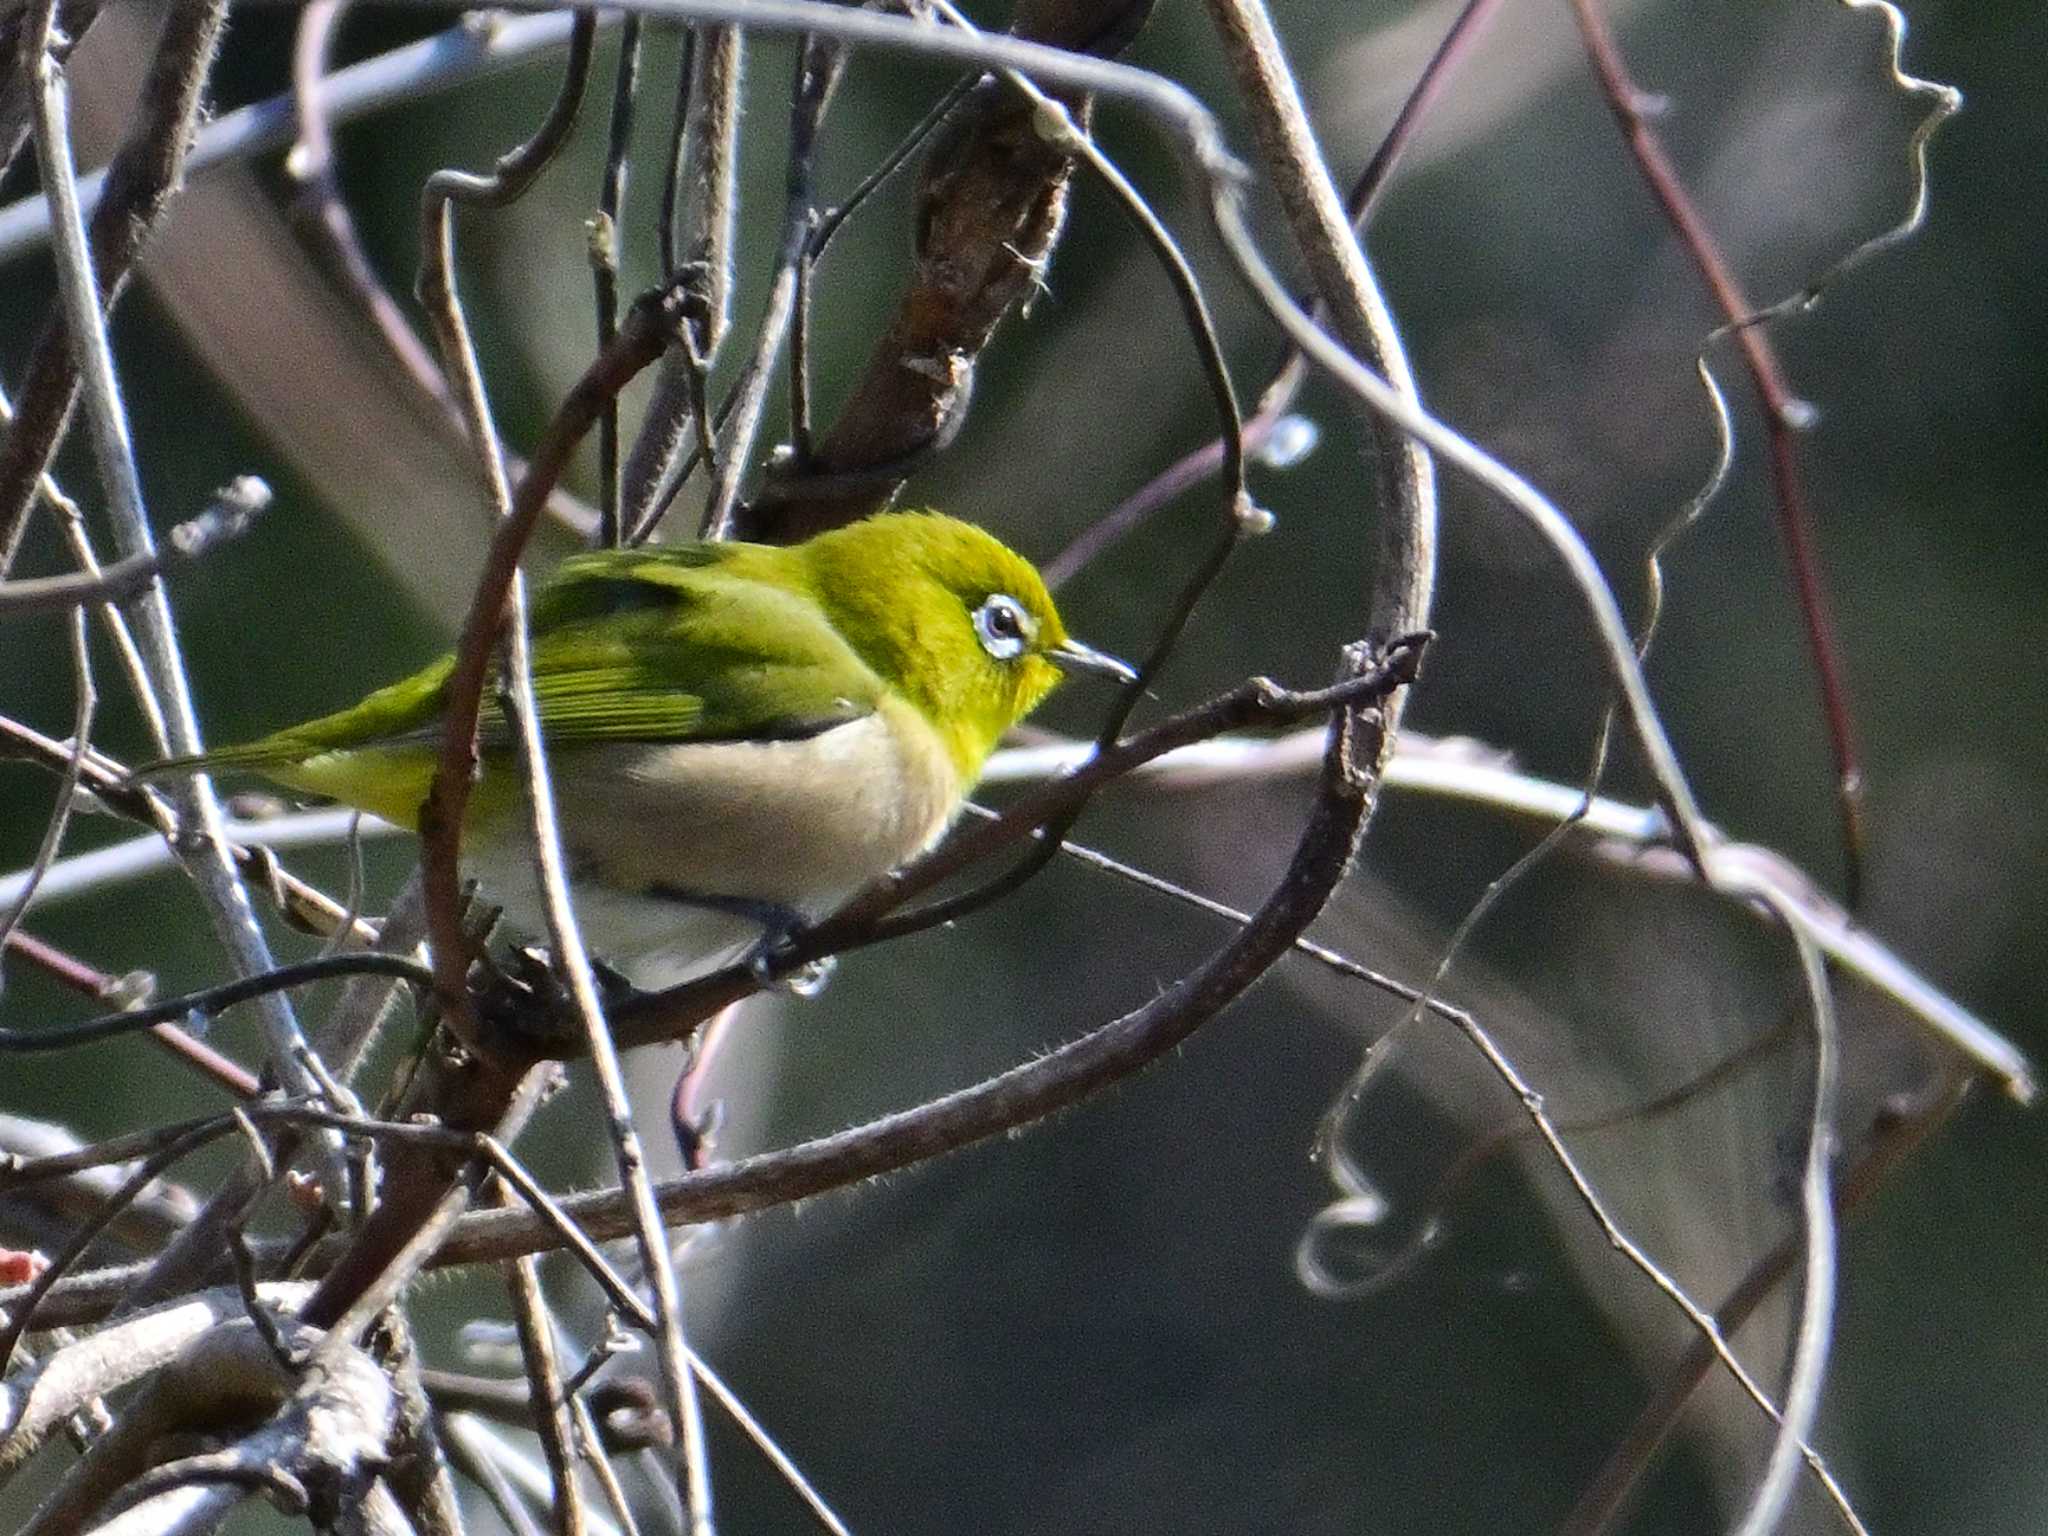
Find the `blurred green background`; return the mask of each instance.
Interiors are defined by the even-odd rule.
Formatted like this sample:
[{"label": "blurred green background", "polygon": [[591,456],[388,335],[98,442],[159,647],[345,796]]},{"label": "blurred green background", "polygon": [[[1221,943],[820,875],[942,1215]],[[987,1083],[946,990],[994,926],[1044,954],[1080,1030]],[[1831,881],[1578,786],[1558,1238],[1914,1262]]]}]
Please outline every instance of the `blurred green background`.
[{"label": "blurred green background", "polygon": [[[1483,1532],[1554,1527],[1686,1338],[1537,1163],[1495,1164],[1442,1210],[1446,1239],[1414,1271],[1359,1299],[1319,1300],[1295,1278],[1295,1243],[1331,1190],[1307,1155],[1317,1119],[1392,1009],[1384,1000],[1289,966],[1168,1062],[1052,1125],[870,1187],[698,1236],[688,1250],[695,1338],[857,1531]],[[2037,289],[2048,210],[2048,19],[2037,5],[1916,5],[1907,67],[1963,88],[1967,107],[1933,142],[1929,227],[1851,274],[1772,337],[1820,422],[1801,445],[1870,772],[1869,923],[1929,976],[2040,1055],[2043,902],[2048,329]],[[1370,241],[1432,407],[1549,490],[1583,527],[1634,613],[1643,548],[1698,486],[1714,448],[1692,356],[1715,319],[1624,154],[1561,7],[1510,6],[1457,77],[1379,216]],[[115,339],[159,525],[238,472],[263,473],[280,499],[260,529],[179,581],[174,595],[208,738],[230,740],[336,705],[430,656],[453,624],[417,594],[469,576],[444,539],[479,515],[459,497],[365,498],[416,473],[396,452],[347,470],[376,387],[287,307],[272,248],[222,224],[204,316],[184,291],[131,293]],[[2048,1514],[2041,1117],[1976,1100],[1848,1228],[1836,1355],[1818,1441],[1874,1531],[2037,1532]],[[848,961],[823,998],[755,1009],[721,1075],[730,1155],[848,1124],[1008,1065],[1149,997],[1221,938],[1215,923],[1065,866],[970,924]],[[1878,17],[1838,5],[1636,3],[1616,14],[1638,83],[1667,99],[1658,124],[1753,297],[1789,293],[1908,205],[1915,103],[1889,88]],[[1792,1004],[1787,956],[1746,918],[1566,854],[1508,898],[1448,987],[1497,1030],[1561,1115],[1645,1099],[1781,1021]],[[1210,430],[1202,384],[1164,283],[1112,202],[1084,181],[1045,293],[987,354],[967,431],[907,495],[977,517],[1041,558]],[[1837,887],[1841,866],[1822,732],[1744,383],[1717,353],[1739,424],[1733,481],[1666,563],[1669,599],[1652,678],[1708,814]],[[1553,562],[1501,507],[1447,476],[1439,635],[1411,722],[1511,750],[1536,773],[1579,776],[1604,699],[1586,629]],[[1170,706],[1257,671],[1315,682],[1359,626],[1371,520],[1349,405],[1319,383],[1303,398],[1319,447],[1255,487],[1280,522],[1227,572],[1161,689]],[[1803,1057],[1797,1049],[1671,1118],[1584,1140],[1586,1160],[1631,1226],[1708,1302],[1787,1229]],[[599,92],[570,151],[525,204],[463,223],[463,276],[507,438],[528,443],[591,348],[584,233],[603,151]],[[1323,937],[1398,975],[1425,976],[1452,924],[1535,833],[1489,813],[1391,794]],[[346,188],[393,288],[409,286],[418,182],[440,164],[482,165],[538,116],[554,76],[538,67],[363,121],[340,136]],[[1340,180],[1364,163],[1451,11],[1441,4],[1343,8],[1300,1],[1275,8]],[[1106,796],[1079,835],[1226,899],[1255,903],[1289,846],[1306,789],[1286,784],[1192,797]],[[1515,1111],[1454,1042],[1421,1036],[1357,1118],[1349,1146],[1392,1200],[1389,1242],[1412,1231],[1458,1149]],[[6,1063],[0,1105],[101,1135],[213,1107],[216,1095],[131,1042]],[[147,966],[172,990],[222,974],[191,893],[167,878],[37,910],[29,927],[112,972]],[[901,279],[910,203],[901,181],[851,227],[824,270],[816,324],[822,410],[849,388]],[[1768,1440],[1752,1408],[1710,1391],[1622,1528],[1687,1533],[1727,1525]],[[1139,650],[1217,513],[1199,492],[1070,584],[1062,607],[1093,643]],[[849,188],[949,78],[903,60],[857,59],[833,115],[821,166],[828,197]],[[1187,235],[1250,393],[1275,349],[1143,124],[1107,113],[1100,136]],[[769,41],[751,53],[742,320],[758,302],[780,206],[790,48]],[[61,732],[71,716],[60,625],[16,621],[0,640],[0,712]],[[1850,995],[1851,1114],[1933,1069],[1892,1011]],[[1132,53],[1235,115],[1198,6],[1166,3]],[[799,1529],[794,1500],[720,1423],[714,1449],[727,1531]],[[217,80],[222,108],[282,87],[291,17],[261,9],[235,20]],[[651,48],[632,196],[628,286],[646,282],[672,49]],[[528,1137],[537,1166],[563,1184],[604,1177],[597,1123],[579,1082]],[[11,386],[54,292],[43,256],[0,271],[0,373]],[[49,803],[43,776],[0,763],[0,868],[30,859]],[[455,1323],[503,1311],[493,1275],[428,1289],[429,1353],[456,1360]],[[80,1016],[80,1004],[11,962],[3,1007],[10,1026]],[[100,745],[136,755],[142,732],[106,667]],[[1753,1368],[1780,1380],[1787,1319],[1771,1314],[1743,1338]],[[350,56],[420,34],[421,24],[372,15],[344,33]],[[274,223],[283,175],[263,162],[231,212]],[[653,1137],[679,1056],[637,1062]],[[369,850],[373,906],[404,873],[402,848]],[[567,1267],[550,1271],[586,1336],[600,1323]],[[241,346],[286,362],[260,377],[221,366]],[[345,861],[317,853],[291,863],[339,890]],[[1837,1528],[1805,1490],[1786,1529]],[[227,1019],[215,1041],[255,1060],[252,1026]],[[1093,702],[1061,698],[1050,722],[1086,730]],[[81,443],[61,477],[94,507]],[[22,569],[60,563],[44,529]],[[1265,246],[1284,252],[1285,229],[1262,203]],[[123,835],[87,818],[75,847]],[[1641,793],[1625,754],[1609,783]]]}]

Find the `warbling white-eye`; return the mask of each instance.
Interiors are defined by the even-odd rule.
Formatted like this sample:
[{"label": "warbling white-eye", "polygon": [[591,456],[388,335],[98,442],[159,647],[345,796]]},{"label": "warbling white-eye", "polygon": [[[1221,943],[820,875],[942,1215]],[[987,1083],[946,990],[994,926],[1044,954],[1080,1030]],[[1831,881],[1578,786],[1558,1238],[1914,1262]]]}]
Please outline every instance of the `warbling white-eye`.
[{"label": "warbling white-eye", "polygon": [[[785,548],[723,541],[584,553],[567,559],[531,602],[533,681],[578,916],[590,948],[640,987],[662,987],[742,955],[768,930],[826,913],[863,884],[928,848],[951,823],[998,740],[1073,669],[1131,678],[1125,665],[1070,639],[1035,567],[979,528],[932,512],[879,515]],[[242,769],[413,828],[434,773],[448,657],[348,708],[240,745],[149,766],[142,774]],[[463,829],[464,868],[519,929],[542,934],[526,817],[507,724],[487,684],[482,717],[483,775],[470,800]]]}]

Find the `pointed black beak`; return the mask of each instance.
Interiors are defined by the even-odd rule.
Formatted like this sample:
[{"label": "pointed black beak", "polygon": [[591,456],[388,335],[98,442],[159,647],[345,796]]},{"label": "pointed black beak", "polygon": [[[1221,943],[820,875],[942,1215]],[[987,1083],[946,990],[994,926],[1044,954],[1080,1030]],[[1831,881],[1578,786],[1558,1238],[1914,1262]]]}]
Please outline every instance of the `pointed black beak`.
[{"label": "pointed black beak", "polygon": [[1099,674],[1129,685],[1137,680],[1138,673],[1123,661],[1070,638],[1044,653],[1048,659],[1068,673],[1083,672]]}]

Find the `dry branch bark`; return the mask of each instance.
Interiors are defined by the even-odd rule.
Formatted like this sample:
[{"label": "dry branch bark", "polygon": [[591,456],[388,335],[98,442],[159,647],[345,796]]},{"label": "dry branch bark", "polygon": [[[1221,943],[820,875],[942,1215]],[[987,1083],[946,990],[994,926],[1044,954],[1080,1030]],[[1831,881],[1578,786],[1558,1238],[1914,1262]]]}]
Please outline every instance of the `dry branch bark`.
[{"label": "dry branch bark", "polygon": [[[894,499],[917,461],[947,445],[966,419],[977,361],[1003,318],[1035,293],[1063,228],[1074,161],[1039,135],[1032,105],[993,79],[971,93],[928,151],[918,176],[911,280],[856,386],[806,462],[785,465],[772,475],[735,521],[738,537],[790,543],[883,509]],[[1129,43],[1151,12],[1152,0],[1022,0],[1012,29],[1017,36],[1082,52],[1112,55]],[[1091,101],[1084,92],[1053,92],[1079,125],[1087,125]]]},{"label": "dry branch bark", "polygon": [[[182,0],[168,9],[131,133],[111,162],[89,228],[94,274],[104,308],[112,309],[144,244],[182,181],[185,156],[201,109],[203,90],[226,16],[227,0]],[[15,420],[0,448],[0,575],[11,565],[43,474],[60,440],[78,394],[79,371],[65,324],[53,313],[37,340],[15,404]]]}]

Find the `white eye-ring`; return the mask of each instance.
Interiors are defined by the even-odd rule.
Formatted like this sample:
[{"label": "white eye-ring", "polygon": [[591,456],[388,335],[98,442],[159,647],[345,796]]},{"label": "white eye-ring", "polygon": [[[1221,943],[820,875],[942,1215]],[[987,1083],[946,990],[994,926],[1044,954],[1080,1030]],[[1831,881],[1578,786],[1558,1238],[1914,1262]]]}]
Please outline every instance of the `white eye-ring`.
[{"label": "white eye-ring", "polygon": [[1006,661],[1021,654],[1036,630],[1036,622],[1017,600],[1005,594],[990,595],[973,613],[973,622],[978,638],[989,655],[998,660]]}]

